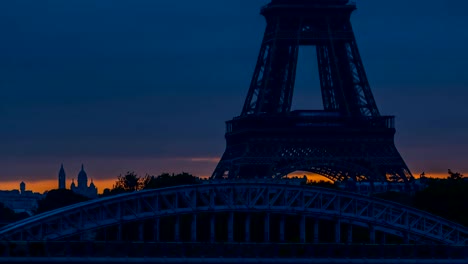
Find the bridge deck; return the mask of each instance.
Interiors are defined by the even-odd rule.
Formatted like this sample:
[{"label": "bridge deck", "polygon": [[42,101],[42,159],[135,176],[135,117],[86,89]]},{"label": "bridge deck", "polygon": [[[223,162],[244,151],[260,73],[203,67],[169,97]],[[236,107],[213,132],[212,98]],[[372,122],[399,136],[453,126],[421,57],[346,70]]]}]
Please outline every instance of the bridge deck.
[{"label": "bridge deck", "polygon": [[[205,262],[210,259],[217,260],[211,263],[229,263],[233,260],[249,263],[253,260],[263,259],[270,263],[304,263],[304,259],[311,263],[321,263],[320,261],[325,259],[348,260],[380,260],[382,264],[389,260],[406,260],[398,263],[412,263],[417,259],[419,264],[421,260],[442,261],[441,263],[452,263],[456,260],[462,260],[468,263],[468,246],[424,245],[394,245],[332,244],[286,243],[181,243],[129,242],[117,242],[55,241],[41,241],[37,242],[6,242],[0,243],[0,262],[19,262],[29,260],[37,263],[47,260],[62,261],[71,260],[79,262],[86,258],[95,262],[101,261],[117,263],[121,259],[129,259],[138,263],[143,259],[152,259],[157,264],[160,258],[173,263],[190,263],[201,259]],[[453,262],[442,262],[447,259]]]},{"label": "bridge deck", "polygon": [[355,264],[360,264],[364,263],[369,264],[466,264],[468,260],[455,260],[451,259],[443,260],[432,260],[428,259],[424,260],[410,259],[286,259],[275,259],[249,258],[245,259],[233,258],[176,258],[172,259],[164,258],[137,258],[133,259],[111,258],[22,258],[18,259],[8,258],[0,259],[0,263],[14,263],[19,264],[42,263],[69,264],[69,263],[80,264],[103,264],[140,263],[167,264],[208,263],[216,264],[217,263],[229,264],[248,263],[260,263],[283,264]]}]

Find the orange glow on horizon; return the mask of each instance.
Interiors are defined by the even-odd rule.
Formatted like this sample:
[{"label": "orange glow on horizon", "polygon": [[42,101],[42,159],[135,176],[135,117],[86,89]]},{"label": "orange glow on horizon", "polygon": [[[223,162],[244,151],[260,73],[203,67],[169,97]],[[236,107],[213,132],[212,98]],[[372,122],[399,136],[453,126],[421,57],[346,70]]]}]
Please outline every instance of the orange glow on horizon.
[{"label": "orange glow on horizon", "polygon": [[[26,190],[30,190],[41,193],[58,188],[58,180],[47,180],[29,181],[25,181],[26,185]],[[108,179],[94,179],[93,181],[97,188],[100,194],[107,188],[111,189],[116,182],[117,178],[110,178]],[[287,176],[292,177],[296,176],[299,177],[307,176],[308,180],[320,181],[321,180],[326,181],[330,181],[329,179],[323,176],[308,172],[299,171],[291,173]],[[19,185],[21,181],[4,181],[0,182],[1,190],[19,190]],[[447,178],[449,174],[445,173],[427,173],[425,177],[434,178]],[[67,180],[66,186],[68,190],[70,187],[71,181]],[[206,178],[209,176],[201,176],[201,178]],[[415,174],[417,179],[419,174]],[[90,182],[88,180],[88,185]]]},{"label": "orange glow on horizon", "polygon": [[[305,175],[309,181],[325,181],[332,182],[331,180],[321,175],[309,172],[303,171],[298,171],[288,174],[288,177],[302,177]],[[446,178],[448,177],[448,173],[428,173],[427,172],[426,177],[431,178]],[[415,178],[418,179],[420,174],[421,173],[417,174],[414,174]]]},{"label": "orange glow on horizon", "polygon": [[[41,193],[58,188],[58,180],[41,180],[37,181],[24,181],[26,185],[26,190],[32,190],[33,192],[37,192]],[[105,188],[112,188],[116,181],[116,179],[109,179],[99,180],[93,179],[94,183],[98,189],[98,193],[101,194]],[[2,190],[19,190],[20,182],[16,181],[5,181],[1,182],[1,186]],[[68,189],[70,189],[71,181],[67,180],[66,187]],[[90,182],[88,179],[88,186]],[[76,180],[75,183],[76,185]]]}]

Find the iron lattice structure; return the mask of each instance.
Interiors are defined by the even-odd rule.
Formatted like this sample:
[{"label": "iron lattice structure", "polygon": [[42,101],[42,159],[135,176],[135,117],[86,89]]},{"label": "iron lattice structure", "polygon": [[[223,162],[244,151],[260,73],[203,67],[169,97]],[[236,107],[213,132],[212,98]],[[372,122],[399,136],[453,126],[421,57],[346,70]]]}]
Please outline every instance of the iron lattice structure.
[{"label": "iron lattice structure", "polygon": [[[266,18],[267,24],[257,63],[250,87],[241,115],[227,122],[226,142],[227,148],[211,178],[235,178],[280,177],[295,171],[307,171],[317,173],[335,181],[354,180],[402,182],[411,190],[413,176],[395,147],[394,140],[394,116],[381,116],[374,100],[358,49],[350,20],[351,14],[356,8],[355,4],[350,3],[346,0],[274,0],[261,9],[261,14]],[[299,46],[311,45],[316,47],[323,105],[324,110],[291,111]]]},{"label": "iron lattice structure", "polygon": [[[192,216],[191,238],[193,242],[197,241],[197,214],[204,213],[229,213],[228,226],[228,242],[233,242],[234,232],[250,232],[250,224],[245,225],[245,230],[234,230],[233,213],[259,213],[285,215],[295,215],[300,217],[300,243],[311,242],[318,243],[319,225],[314,225],[314,238],[306,238],[306,218],[321,220],[335,221],[335,243],[341,243],[341,225],[362,226],[370,231],[370,243],[375,244],[375,232],[380,232],[404,238],[407,243],[425,244],[430,243],[453,245],[468,245],[468,228],[423,211],[395,203],[352,193],[297,184],[292,181],[244,180],[228,181],[224,180],[207,182],[203,184],[142,191],[84,202],[34,216],[17,222],[0,229],[0,240],[5,241],[26,241],[59,240],[79,234],[84,241],[93,231],[110,226],[120,226],[124,223],[154,218],[154,226],[146,231],[144,225],[138,227],[141,238],[147,232],[154,233],[155,241],[159,241],[159,228],[169,228],[158,225],[161,217],[188,215]],[[273,227],[268,224],[270,217],[265,217],[265,243],[269,242],[269,233]],[[179,221],[177,217],[174,224],[175,241],[179,240]],[[211,239],[215,242],[214,216],[210,221]],[[352,243],[352,229],[347,228],[348,242]],[[284,222],[279,229],[284,231]]]}]

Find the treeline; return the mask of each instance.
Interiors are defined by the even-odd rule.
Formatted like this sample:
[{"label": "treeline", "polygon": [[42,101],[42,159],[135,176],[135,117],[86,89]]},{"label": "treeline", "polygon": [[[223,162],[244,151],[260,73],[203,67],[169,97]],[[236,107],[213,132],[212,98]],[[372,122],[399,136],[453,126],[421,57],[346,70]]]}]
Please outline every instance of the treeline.
[{"label": "treeline", "polygon": [[10,223],[18,221],[26,218],[29,217],[29,214],[24,212],[22,213],[16,213],[11,209],[7,207],[2,203],[0,201],[0,227],[2,227]]},{"label": "treeline", "polygon": [[448,177],[444,179],[421,177],[421,180],[427,187],[417,192],[412,196],[408,194],[391,192],[376,195],[377,197],[405,204],[416,208],[442,217],[461,224],[468,227],[468,178],[457,172],[453,172],[449,169],[448,173]]},{"label": "treeline", "polygon": [[102,196],[109,196],[123,193],[143,190],[163,188],[182,185],[188,185],[197,184],[201,183],[202,179],[191,174],[183,172],[184,173],[174,174],[164,173],[158,176],[153,176],[147,175],[143,177],[138,176],[135,172],[128,172],[124,175],[119,175],[115,184],[112,189],[105,189]]},{"label": "treeline", "polygon": [[429,179],[427,183],[428,187],[415,194],[413,201],[413,206],[417,208],[434,214],[464,225],[464,226],[468,226],[468,181],[464,179],[452,179]]}]

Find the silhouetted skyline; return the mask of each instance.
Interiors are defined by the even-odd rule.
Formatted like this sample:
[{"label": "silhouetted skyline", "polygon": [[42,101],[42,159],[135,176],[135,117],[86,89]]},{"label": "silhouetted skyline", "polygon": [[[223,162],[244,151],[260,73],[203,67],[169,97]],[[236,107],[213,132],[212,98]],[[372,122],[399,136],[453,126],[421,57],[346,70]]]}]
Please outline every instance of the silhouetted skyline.
[{"label": "silhouetted skyline", "polygon": [[[270,1],[154,1],[92,0],[51,1],[20,0],[0,2],[0,30],[3,40],[0,44],[0,86],[2,90],[0,109],[2,147],[0,151],[0,181],[36,181],[44,179],[56,181],[61,162],[72,174],[83,163],[87,164],[87,171],[95,179],[113,179],[129,170],[143,175],[186,171],[199,176],[209,176],[224,150],[224,122],[240,113],[255,65],[265,23],[259,12],[260,7]],[[468,95],[467,49],[468,34],[464,28],[468,21],[464,12],[468,3],[461,1],[416,0],[411,2],[396,0],[391,2],[360,1],[352,19],[357,41],[376,101],[382,114],[396,116],[397,127],[396,142],[398,149],[415,175],[421,172],[446,174],[447,168],[464,173],[468,171],[467,128],[468,107],[465,102]],[[315,61],[300,57],[297,88],[293,104],[302,109],[311,101],[310,109],[321,109]],[[308,92],[304,87],[311,81],[314,89]]]}]

